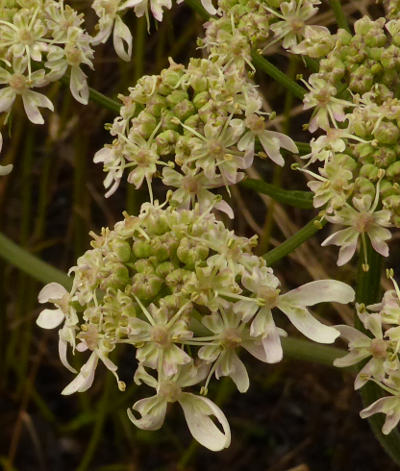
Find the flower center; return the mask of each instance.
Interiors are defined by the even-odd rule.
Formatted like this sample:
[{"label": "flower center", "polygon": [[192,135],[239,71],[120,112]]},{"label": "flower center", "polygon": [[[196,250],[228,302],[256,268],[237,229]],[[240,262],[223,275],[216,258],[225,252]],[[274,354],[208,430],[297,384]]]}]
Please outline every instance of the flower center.
[{"label": "flower center", "polygon": [[154,342],[158,344],[158,346],[162,347],[166,347],[170,345],[170,335],[168,331],[165,327],[159,326],[154,326],[151,330],[151,337]]},{"label": "flower center", "polygon": [[164,396],[167,400],[169,402],[174,402],[178,401],[181,394],[181,389],[177,384],[172,382],[173,381],[167,381],[162,383],[160,387],[159,394],[160,396]]},{"label": "flower center", "polygon": [[25,91],[26,87],[26,79],[23,75],[19,74],[15,74],[10,78],[9,83],[10,87],[14,89],[17,93],[22,93]]},{"label": "flower center", "polygon": [[241,344],[242,340],[241,333],[239,329],[233,328],[228,328],[223,331],[222,336],[222,341],[223,345],[227,348],[235,348]]},{"label": "flower center", "polygon": [[371,343],[371,351],[372,355],[376,358],[380,358],[382,359],[386,357],[387,345],[387,343],[382,339],[373,339]]},{"label": "flower center", "polygon": [[373,217],[370,213],[366,212],[365,213],[361,213],[357,219],[355,220],[354,227],[358,232],[363,233],[368,232],[370,229],[374,221]]}]

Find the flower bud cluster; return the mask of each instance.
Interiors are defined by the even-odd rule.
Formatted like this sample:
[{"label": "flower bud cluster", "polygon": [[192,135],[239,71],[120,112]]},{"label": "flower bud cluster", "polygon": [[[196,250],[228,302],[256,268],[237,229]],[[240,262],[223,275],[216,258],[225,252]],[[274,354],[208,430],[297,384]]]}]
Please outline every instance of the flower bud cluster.
[{"label": "flower bud cluster", "polygon": [[251,49],[264,50],[276,43],[281,43],[283,48],[291,50],[303,38],[306,27],[312,29],[321,27],[305,26],[306,21],[316,14],[319,9],[315,6],[320,4],[320,0],[292,0],[288,1],[274,0],[261,1],[257,0],[220,0],[218,4],[221,17],[213,18],[205,25],[206,31],[205,37],[199,40],[199,45],[206,48],[209,53],[210,58],[227,67],[233,64],[243,70],[247,65],[254,70],[251,60]]},{"label": "flower bud cluster", "polygon": [[[115,225],[113,230],[103,229],[100,235],[93,235],[92,248],[84,254],[70,271],[75,276],[71,293],[55,283],[48,284],[39,295],[39,302],[52,302],[56,308],[43,310],[37,321],[43,328],[53,328],[64,321],[60,334],[60,358],[70,370],[66,352],[69,344],[74,351],[91,351],[90,356],[77,376],[62,392],[67,394],[88,389],[93,381],[95,370],[99,360],[116,376],[120,390],[125,390],[125,383],[118,378],[117,365],[109,358],[120,343],[135,346],[138,365],[134,377],[137,384],[143,382],[156,390],[156,395],[136,402],[127,414],[139,428],[154,430],[162,426],[167,402],[180,402],[190,429],[195,438],[210,449],[221,449],[229,445],[230,436],[229,427],[222,412],[208,399],[183,391],[184,387],[202,384],[202,394],[206,395],[209,381],[214,377],[230,376],[241,393],[249,388],[248,373],[238,354],[243,348],[263,362],[274,363],[282,359],[280,336],[286,333],[275,325],[272,309],[277,308],[305,335],[318,342],[331,343],[340,335],[334,328],[323,325],[312,316],[306,306],[332,301],[347,303],[354,299],[354,290],[340,281],[324,280],[310,283],[284,294],[280,293],[279,282],[263,259],[251,253],[257,238],[237,237],[209,212],[200,213],[198,209],[177,211],[171,207],[166,208],[145,202],[138,217],[125,215],[125,219]],[[210,424],[209,415],[215,415],[224,428],[224,434]],[[192,429],[191,424],[199,414],[198,421],[201,432]],[[206,415],[201,404],[207,404]]]},{"label": "flower bud cluster", "polygon": [[82,66],[92,67],[93,51],[91,45],[91,36],[82,28],[83,16],[62,2],[51,0],[10,0],[0,10],[0,112],[5,113],[5,122],[9,116],[15,99],[20,95],[26,113],[30,121],[41,125],[44,121],[39,108],[47,108],[53,111],[53,104],[46,96],[34,90],[45,86],[59,79],[69,71],[71,92],[75,99],[84,104],[88,102],[88,89],[85,73],[81,70]]},{"label": "flower bud cluster", "polygon": [[[386,241],[392,237],[387,227],[400,227],[400,187],[398,183],[400,168],[397,157],[400,150],[398,139],[400,135],[400,101],[395,95],[400,67],[400,23],[396,20],[386,21],[384,17],[374,21],[366,16],[355,22],[353,35],[341,29],[336,35],[332,35],[331,52],[320,61],[320,72],[312,74],[306,84],[309,90],[304,99],[305,109],[314,108],[308,128],[312,133],[320,127],[326,134],[311,140],[311,153],[306,156],[309,160],[307,165],[320,160],[323,165],[309,186],[314,193],[314,207],[323,208],[328,221],[349,227],[332,234],[323,245],[334,244],[340,246],[338,265],[348,262],[355,252],[359,237],[365,250],[365,236],[369,237],[375,250],[386,257],[389,253]],[[298,46],[306,54],[307,39]],[[366,270],[369,265],[365,259]]]},{"label": "flower bud cluster", "polygon": [[396,283],[393,279],[395,289],[386,291],[380,303],[368,306],[357,305],[357,314],[362,324],[365,333],[346,325],[335,326],[348,343],[349,353],[343,357],[336,359],[333,364],[338,367],[346,367],[357,364],[363,361],[364,364],[357,375],[354,386],[356,390],[364,386],[369,380],[377,384],[390,395],[379,399],[360,412],[361,417],[365,418],[377,413],[383,413],[387,416],[382,429],[383,434],[389,434],[400,421],[400,364],[399,357],[400,335],[400,292]]},{"label": "flower bud cluster", "polygon": [[318,36],[305,32],[305,39],[295,48],[296,52],[320,59],[320,67],[317,75],[330,87],[335,87],[337,91],[347,89],[354,93],[362,94],[371,90],[376,83],[383,84],[393,90],[399,82],[400,60],[400,20],[395,19],[388,21],[383,17],[375,20],[365,16],[354,23],[354,35],[340,28],[336,34],[331,35],[327,29],[321,29]]},{"label": "flower bud cluster", "polygon": [[197,200],[202,208],[207,208],[214,197],[208,189],[235,184],[244,174],[239,170],[247,168],[252,164],[255,151],[255,141],[259,140],[266,154],[278,165],[285,164],[279,149],[282,147],[293,152],[298,152],[294,142],[285,135],[265,129],[265,122],[261,109],[261,98],[253,83],[235,68],[224,71],[218,64],[207,59],[191,59],[187,68],[170,60],[170,66],[162,71],[160,75],[142,77],[135,86],[131,88],[129,96],[121,96],[122,103],[121,113],[109,127],[111,135],[115,137],[114,141],[96,153],[93,161],[102,163],[107,176],[104,181],[108,197],[117,189],[125,169],[129,170],[128,181],[138,187],[146,180],[151,194],[151,180],[158,175],[166,186],[177,188],[172,195],[171,203],[179,207],[190,208]]}]

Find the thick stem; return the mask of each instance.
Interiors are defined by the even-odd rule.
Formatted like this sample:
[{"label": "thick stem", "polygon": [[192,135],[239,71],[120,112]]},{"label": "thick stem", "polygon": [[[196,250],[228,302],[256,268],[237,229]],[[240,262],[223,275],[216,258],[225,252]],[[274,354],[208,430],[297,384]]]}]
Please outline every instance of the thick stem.
[{"label": "thick stem", "polygon": [[272,184],[267,183],[262,180],[247,178],[240,182],[240,186],[244,187],[269,196],[277,202],[302,209],[313,209],[313,193],[308,191],[286,190]]}]

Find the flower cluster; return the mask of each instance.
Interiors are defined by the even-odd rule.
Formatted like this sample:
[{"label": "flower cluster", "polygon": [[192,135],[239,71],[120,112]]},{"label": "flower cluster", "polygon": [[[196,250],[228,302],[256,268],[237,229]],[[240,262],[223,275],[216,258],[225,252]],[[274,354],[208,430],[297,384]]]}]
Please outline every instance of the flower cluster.
[{"label": "flower cluster", "polygon": [[392,277],[393,273],[389,270],[389,275],[392,279],[395,289],[386,291],[380,303],[368,306],[357,305],[357,314],[366,333],[352,327],[344,325],[336,326],[342,337],[348,341],[349,353],[343,357],[336,359],[333,364],[338,367],[345,367],[357,364],[363,361],[364,363],[355,380],[354,386],[356,390],[364,386],[369,380],[377,384],[390,395],[379,399],[360,412],[361,417],[366,418],[376,413],[383,413],[387,416],[382,429],[383,434],[389,434],[398,423],[400,419],[400,363],[399,359],[400,339],[400,292],[397,284]]},{"label": "flower cluster", "polygon": [[223,66],[228,67],[233,64],[243,70],[247,65],[254,70],[251,60],[251,49],[264,50],[276,43],[281,43],[283,48],[293,51],[299,40],[303,39],[306,28],[312,30],[321,28],[317,26],[306,26],[306,22],[318,12],[316,5],[320,5],[320,0],[292,0],[288,1],[272,0],[263,1],[257,0],[220,0],[218,5],[221,17],[213,18],[205,25],[206,33],[204,38],[199,40],[199,45],[207,49],[210,58]]},{"label": "flower cluster", "polygon": [[34,90],[45,86],[59,79],[69,71],[71,92],[75,99],[84,104],[88,102],[88,87],[86,81],[86,76],[81,67],[85,66],[92,67],[93,51],[91,47],[91,37],[82,27],[83,17],[70,7],[62,2],[54,0],[21,0],[7,2],[7,6],[0,9],[0,112],[5,114],[5,122],[12,109],[12,105],[17,97],[21,97],[25,111],[30,121],[42,125],[44,121],[39,108],[47,108],[53,111],[53,103],[44,95]]},{"label": "flower cluster", "polygon": [[[123,22],[122,17],[129,9],[133,9],[136,16],[141,17],[145,15],[149,26],[149,6],[152,16],[158,21],[162,21],[163,17],[163,8],[171,9],[172,4],[172,0],[93,0],[92,7],[98,18],[98,22],[96,26],[96,34],[92,40],[95,45],[106,42],[112,34],[114,48],[119,57],[124,60],[129,61],[131,56],[133,39],[131,32],[127,25]],[[218,12],[214,7],[211,0],[201,0],[203,7],[207,10],[209,14],[213,15]],[[184,0],[177,0],[177,4],[182,3]]]},{"label": "flower cluster", "polygon": [[255,86],[235,68],[224,71],[218,64],[206,59],[191,59],[187,68],[170,60],[170,66],[156,76],[143,76],[131,90],[129,96],[120,96],[123,103],[120,114],[109,127],[111,135],[115,137],[114,141],[96,153],[93,161],[102,163],[107,176],[104,181],[108,197],[117,189],[125,169],[129,170],[128,181],[138,187],[146,180],[151,194],[151,183],[154,176],[160,175],[165,186],[177,188],[171,199],[171,203],[178,207],[189,208],[197,201],[201,208],[208,208],[214,196],[208,189],[235,184],[244,174],[239,170],[247,168],[252,164],[257,139],[261,144],[265,153],[278,165],[285,164],[279,148],[283,147],[292,152],[297,152],[297,147],[289,137],[266,129],[261,109],[261,98]]},{"label": "flower cluster", "polygon": [[[400,188],[398,183],[399,165],[397,161],[400,111],[400,102],[396,95],[400,65],[400,53],[398,32],[400,28],[398,20],[386,21],[384,17],[374,21],[365,16],[354,24],[355,35],[340,29],[336,35],[326,34],[327,41],[322,42],[332,49],[320,62],[320,72],[311,75],[306,84],[309,90],[304,99],[305,109],[314,109],[308,128],[314,133],[319,127],[325,134],[311,140],[311,153],[303,157],[308,160],[306,167],[317,161],[322,162],[317,174],[310,172],[315,179],[308,184],[314,195],[314,206],[322,209],[328,221],[348,227],[332,234],[323,245],[334,244],[340,246],[338,265],[346,264],[353,256],[360,238],[364,248],[367,235],[375,250],[384,256],[388,256],[389,250],[386,241],[392,236],[388,228],[400,226]],[[317,38],[307,38],[297,47],[315,58],[326,54],[326,50],[317,54],[312,47]],[[364,267],[368,270],[368,263],[365,259]]]},{"label": "flower cluster", "polygon": [[[91,386],[99,360],[116,376],[120,390],[125,390],[125,383],[118,378],[117,365],[110,359],[119,343],[135,346],[138,365],[134,377],[138,384],[144,383],[156,390],[156,395],[137,401],[128,412],[130,419],[140,428],[154,430],[162,427],[168,402],[179,402],[183,409],[190,431],[199,442],[214,451],[228,447],[230,440],[229,426],[221,410],[206,397],[209,381],[214,377],[230,376],[241,393],[249,388],[248,374],[239,354],[242,348],[263,362],[274,363],[282,359],[280,336],[286,333],[275,325],[272,310],[277,309],[284,313],[294,326],[305,335],[316,342],[331,343],[340,335],[338,331],[317,321],[306,308],[317,303],[334,301],[346,304],[354,299],[353,289],[340,281],[324,280],[309,283],[282,295],[279,287],[279,282],[263,259],[251,253],[257,238],[237,237],[209,212],[200,213],[198,209],[177,211],[171,207],[166,208],[145,202],[138,217],[128,215],[111,230],[103,229],[100,235],[93,235],[92,248],[79,258],[77,265],[69,271],[74,274],[73,286],[70,294],[60,285],[52,283],[43,288],[39,296],[40,303],[53,302],[55,309],[44,309],[36,322],[43,328],[53,328],[63,323],[59,333],[60,358],[66,367],[74,371],[67,359],[67,345],[78,351],[89,350],[90,356],[73,381],[64,389],[63,395],[86,390]],[[201,383],[201,395],[195,395],[183,389]],[[215,416],[224,430],[218,429],[209,416]]]}]

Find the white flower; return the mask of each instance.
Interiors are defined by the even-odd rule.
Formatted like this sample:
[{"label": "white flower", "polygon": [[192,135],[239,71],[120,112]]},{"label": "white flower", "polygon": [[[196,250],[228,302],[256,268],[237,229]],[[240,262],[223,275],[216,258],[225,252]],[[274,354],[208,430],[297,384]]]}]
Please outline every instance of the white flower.
[{"label": "white flower", "polygon": [[324,302],[337,302],[343,304],[347,304],[353,301],[355,296],[354,290],[348,285],[342,282],[335,280],[317,280],[303,285],[284,294],[280,295],[276,307],[285,313],[293,325],[308,338],[317,342],[324,343],[333,343],[340,333],[334,328],[327,326],[316,320],[308,310],[307,307]]},{"label": "white flower", "polygon": [[59,342],[58,347],[60,359],[63,365],[72,372],[76,374],[76,371],[69,363],[67,359],[67,347],[70,343],[75,349],[75,332],[78,319],[75,310],[69,304],[70,296],[67,290],[60,284],[53,282],[43,287],[38,296],[38,301],[42,304],[50,302],[58,306],[54,309],[47,309],[42,310],[35,323],[40,327],[46,329],[52,329],[58,327],[66,319],[65,325],[59,331]]},{"label": "white flower", "polygon": [[16,59],[13,63],[13,74],[0,66],[0,84],[7,85],[0,89],[0,112],[9,112],[17,96],[21,96],[24,108],[28,118],[32,123],[39,124],[43,124],[44,120],[39,110],[40,107],[44,107],[54,111],[53,103],[44,95],[29,89],[32,87],[39,87],[45,85],[43,70],[39,70],[32,73],[29,78],[25,74],[27,67],[26,61],[22,59]]},{"label": "white flower", "polygon": [[399,360],[391,358],[389,347],[389,341],[385,340],[383,336],[382,321],[380,314],[371,314],[365,311],[362,305],[357,305],[357,313],[365,328],[371,332],[374,337],[372,338],[352,327],[345,325],[334,326],[349,343],[349,353],[341,358],[337,358],[333,364],[337,367],[347,367],[356,364],[365,359],[371,357],[369,361],[365,364],[356,377],[354,386],[356,390],[365,385],[369,379],[373,378],[378,381],[382,381],[387,373],[399,366]]},{"label": "white flower", "polygon": [[247,115],[245,122],[248,129],[240,139],[237,146],[239,150],[245,152],[245,169],[252,165],[254,156],[255,140],[257,136],[265,152],[271,159],[275,163],[280,166],[284,166],[284,160],[280,152],[280,147],[294,153],[298,153],[298,149],[293,140],[289,137],[281,133],[270,131],[265,129],[265,123],[263,118],[255,114]]},{"label": "white flower", "polygon": [[330,128],[330,122],[332,122],[335,127],[338,127],[336,122],[342,122],[346,119],[345,108],[351,106],[353,106],[351,102],[337,98],[336,97],[337,91],[335,87],[329,83],[317,73],[311,75],[305,84],[310,91],[304,96],[304,109],[307,110],[313,108],[315,108],[308,127],[309,131],[313,133],[319,128],[326,130]]},{"label": "white flower", "polygon": [[379,399],[364,409],[360,413],[361,418],[367,418],[377,413],[384,413],[386,417],[382,430],[383,434],[387,435],[395,428],[398,423],[400,419],[400,396],[388,396]]},{"label": "white flower", "polygon": [[367,270],[368,262],[366,258],[365,235],[368,236],[375,251],[383,256],[387,257],[389,253],[389,248],[385,240],[391,239],[391,232],[386,228],[391,226],[391,214],[389,210],[383,210],[375,211],[379,199],[379,186],[378,184],[375,202],[369,195],[365,195],[359,198],[353,197],[352,202],[355,208],[347,204],[332,216],[327,215],[327,220],[333,223],[349,226],[348,228],[340,230],[332,234],[322,242],[321,246],[336,245],[340,247],[337,265],[341,266],[348,262],[353,256],[356,250],[359,237],[361,235],[365,259],[365,267]]},{"label": "white flower", "polygon": [[[162,380],[158,382],[151,376],[145,372],[138,377],[149,386],[157,389],[157,394],[151,397],[139,400],[127,412],[130,419],[137,427],[146,430],[158,430],[163,425],[168,403],[173,402],[178,402],[182,408],[189,429],[194,438],[202,445],[213,451],[219,451],[229,447],[231,439],[230,427],[225,416],[219,407],[207,398],[182,391],[182,388],[188,387],[198,383],[203,379],[207,373],[208,368],[204,365],[197,367],[192,364],[183,367],[172,380]],[[141,416],[138,420],[132,411],[138,412]],[[215,419],[223,431],[212,420]]]}]

